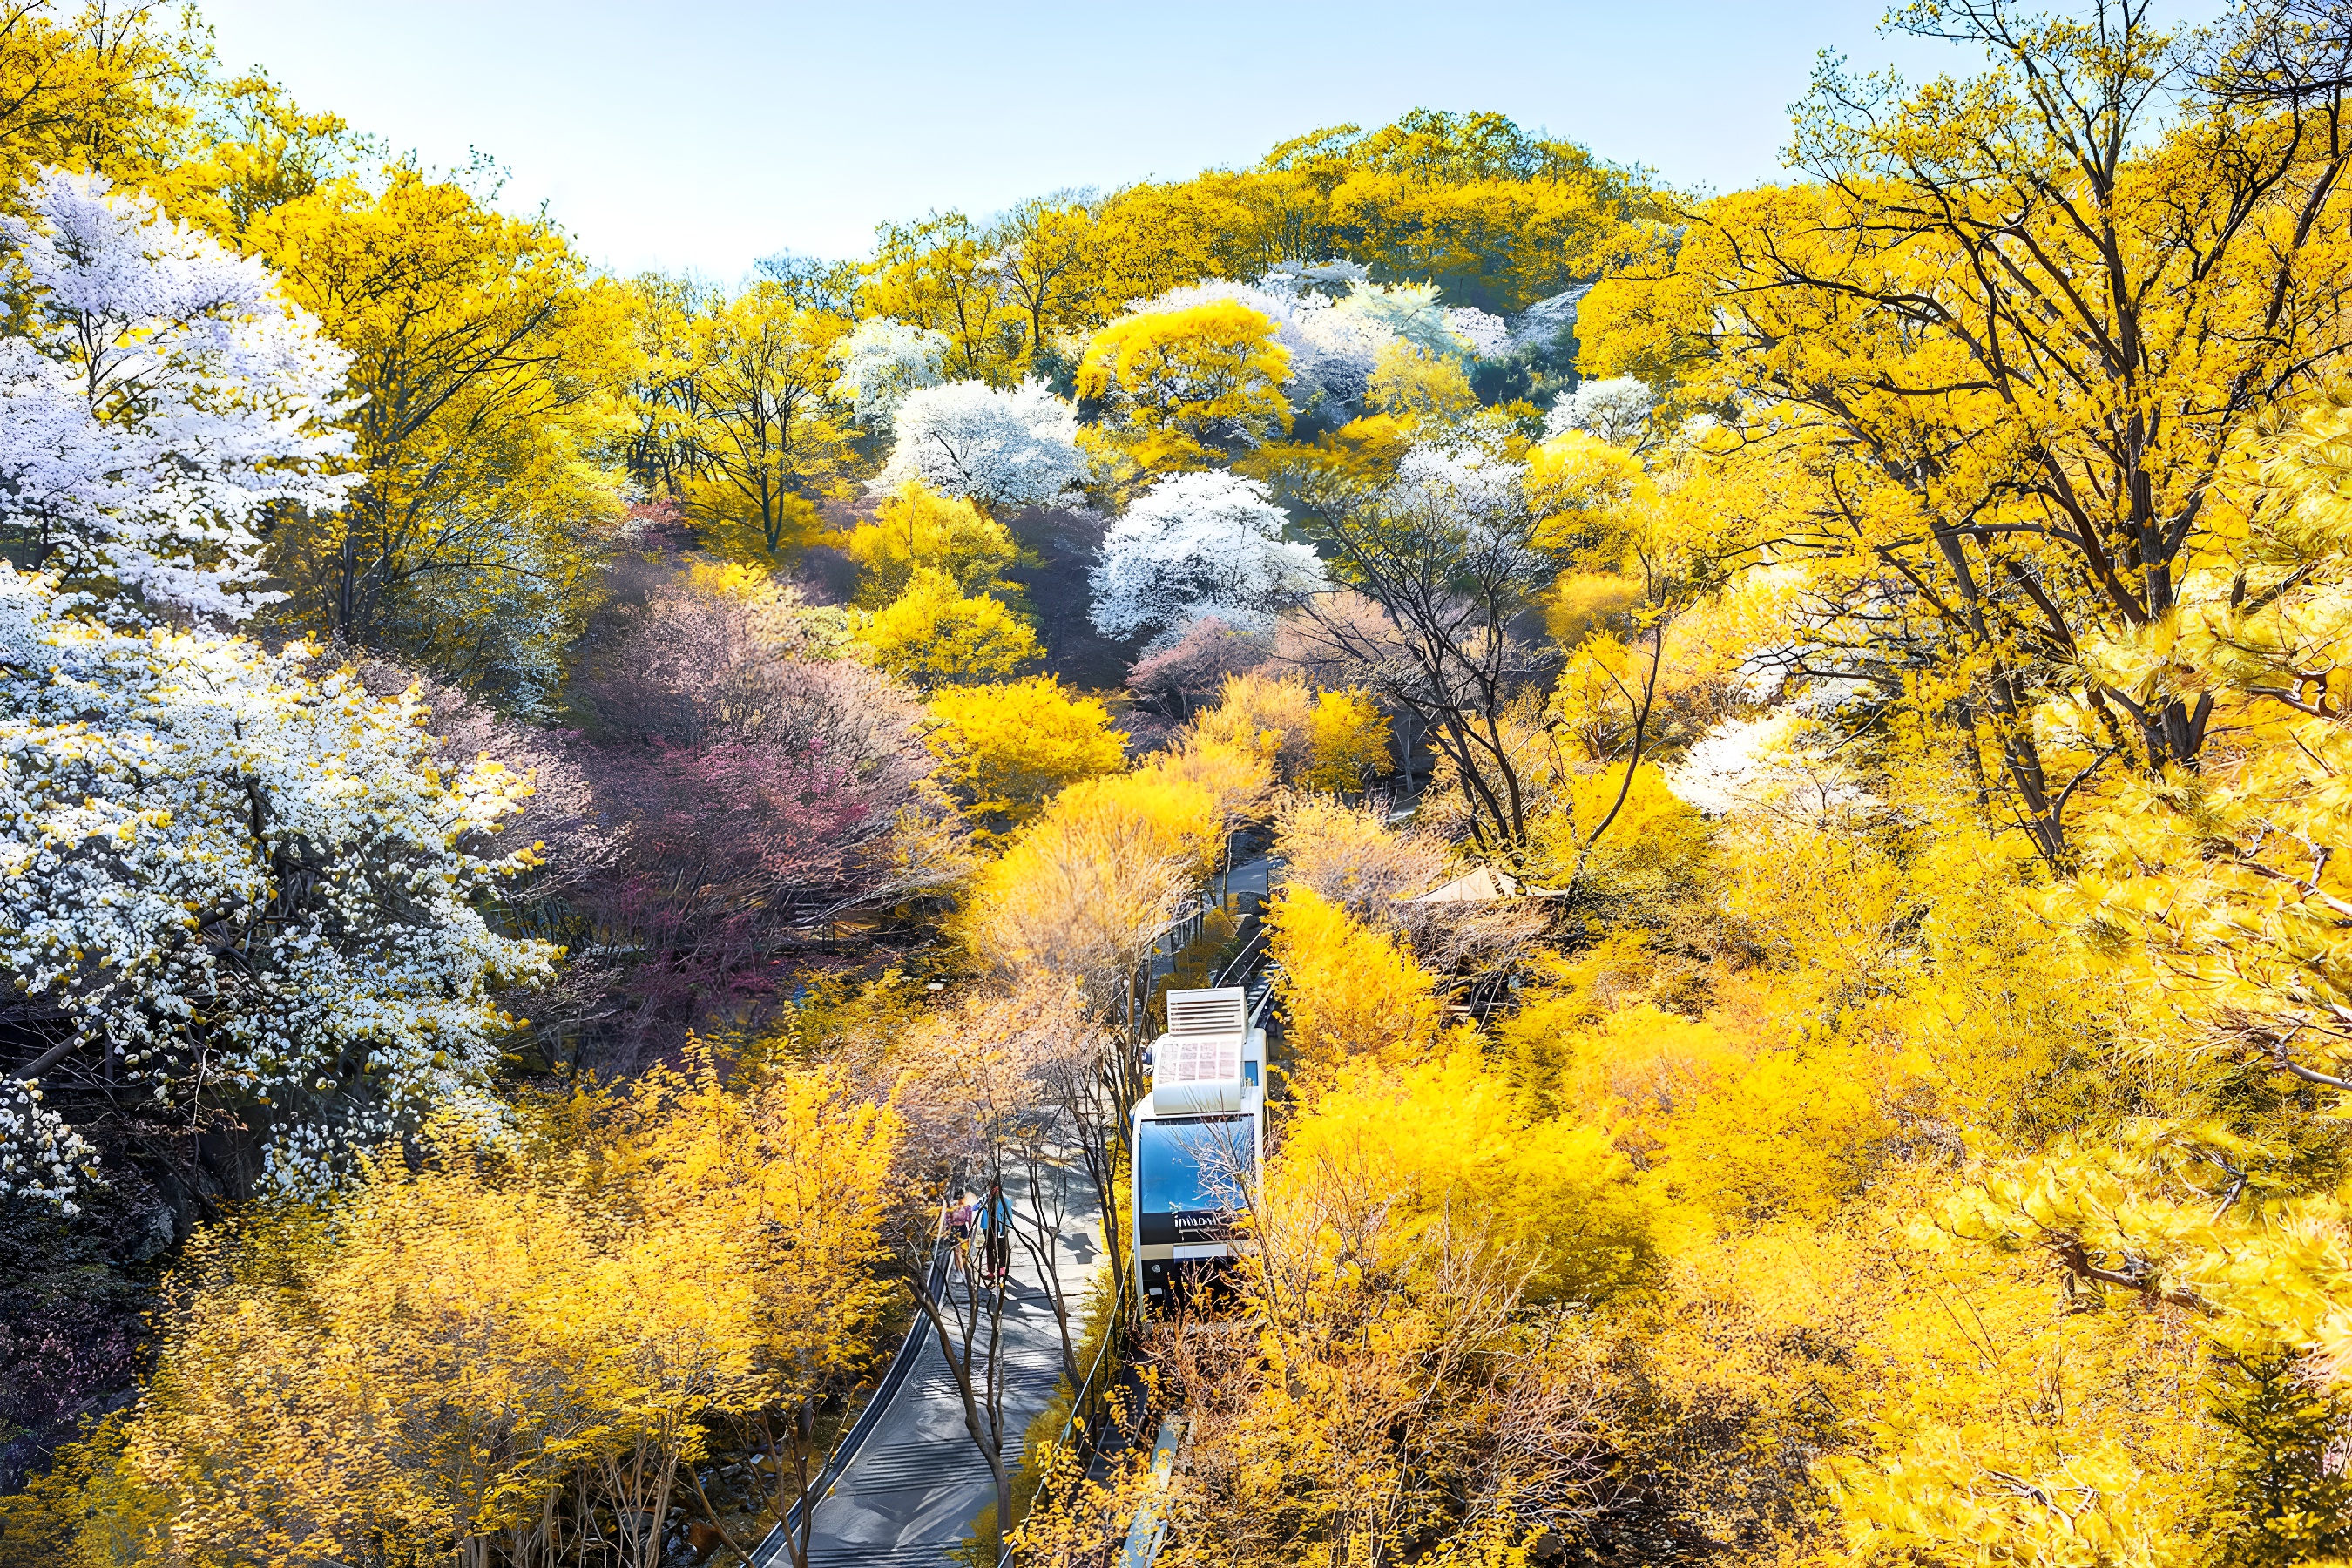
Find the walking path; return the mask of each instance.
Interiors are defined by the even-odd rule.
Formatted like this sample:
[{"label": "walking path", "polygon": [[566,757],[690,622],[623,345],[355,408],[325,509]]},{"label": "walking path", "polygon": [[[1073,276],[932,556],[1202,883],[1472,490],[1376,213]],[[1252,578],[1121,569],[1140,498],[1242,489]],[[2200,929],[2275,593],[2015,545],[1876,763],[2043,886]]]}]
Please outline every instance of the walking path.
[{"label": "walking path", "polygon": [[[933,1331],[926,1322],[921,1351],[897,1395],[834,1486],[816,1504],[809,1553],[812,1568],[938,1568],[967,1537],[976,1516],[996,1498],[992,1473],[966,1428],[962,1400]],[[1017,1468],[1028,1423],[1050,1403],[1063,1373],[1060,1333],[1036,1265],[1016,1243],[999,1350],[1004,1370],[1007,1464]],[[1062,1287],[1072,1311],[1074,1336],[1088,1289],[1107,1263],[1098,1205],[1082,1172],[1067,1170],[1066,1205],[1055,1243]],[[1035,1217],[1024,1208],[1018,1219],[1034,1237]],[[762,1568],[790,1562],[780,1547]],[[975,1356],[976,1379],[986,1365]]]},{"label": "walking path", "polygon": [[[810,1544],[811,1568],[940,1568],[968,1538],[976,1516],[995,1500],[994,1478],[965,1426],[962,1398],[928,1322],[908,1375],[834,1485],[817,1500]],[[999,1352],[1004,1368],[1006,1463],[1017,1467],[1029,1421],[1050,1403],[1063,1373],[1060,1333],[1036,1263],[1016,1244]],[[1055,1247],[1061,1287],[1076,1320],[1098,1276],[1108,1265],[1098,1202],[1082,1173],[1068,1167]],[[1275,867],[1262,853],[1242,860],[1212,883],[1226,906],[1266,895]],[[1148,976],[1154,981],[1171,971],[1176,955],[1154,952]],[[754,1555],[760,1568],[781,1568],[790,1558],[778,1542],[765,1556]],[[1016,1220],[1034,1237],[1038,1223],[1024,1202]],[[1258,1002],[1265,981],[1253,973],[1252,1003]]]}]

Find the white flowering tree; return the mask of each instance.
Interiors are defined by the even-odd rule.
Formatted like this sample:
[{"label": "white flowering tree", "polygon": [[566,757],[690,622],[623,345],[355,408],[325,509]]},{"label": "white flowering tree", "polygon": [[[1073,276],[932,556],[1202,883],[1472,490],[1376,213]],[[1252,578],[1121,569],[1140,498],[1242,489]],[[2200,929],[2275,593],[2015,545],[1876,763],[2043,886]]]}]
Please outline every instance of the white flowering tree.
[{"label": "white flowering tree", "polygon": [[892,429],[900,405],[913,392],[940,384],[943,361],[952,343],[946,334],[884,317],[864,320],[830,351],[841,373],[830,390],[835,401],[850,405],[856,422],[873,430]]},{"label": "white flowering tree", "polygon": [[1613,445],[1637,449],[1649,442],[1654,399],[1648,385],[1631,376],[1585,382],[1556,402],[1547,416],[1547,437],[1569,430],[1581,431]]},{"label": "white flowering tree", "polygon": [[13,984],[0,1038],[36,1043],[0,1077],[0,1192],[67,1199],[89,1152],[58,1110],[57,1084],[103,1083],[163,1107],[220,1106],[268,1132],[268,1179],[283,1189],[315,1187],[351,1145],[375,1142],[440,1113],[487,1119],[497,1110],[486,1085],[509,1020],[495,1001],[499,989],[544,980],[556,954],[545,944],[498,936],[477,903],[534,859],[530,849],[500,847],[498,831],[529,792],[529,782],[486,760],[438,773],[421,699],[373,697],[353,673],[312,674],[305,645],[274,655],[246,640],[173,630],[128,631],[70,614],[53,579],[0,569],[0,970]]},{"label": "white flowering tree", "polygon": [[[1433,356],[1464,359],[1480,351],[1455,331],[1456,313],[1443,306],[1438,288],[1433,284],[1383,286],[1363,282],[1356,284],[1348,296],[1331,307],[1336,317],[1357,321],[1381,334],[1382,342],[1399,339]],[[1475,326],[1467,313],[1460,319]]]},{"label": "white flowering tree", "polygon": [[1220,470],[1168,477],[1145,492],[1107,531],[1093,575],[1092,623],[1108,637],[1127,637],[1155,631],[1154,648],[1172,643],[1195,621],[1209,616],[1243,630],[1267,627],[1280,612],[1328,585],[1313,548],[1281,538],[1286,518],[1263,483]]},{"label": "white flowering tree", "polygon": [[351,437],[334,425],[349,356],[322,335],[315,320],[280,297],[268,268],[164,216],[149,198],[111,192],[103,177],[49,169],[24,185],[25,216],[0,222],[6,289],[16,308],[0,342],[0,534],[12,535],[20,563],[57,573],[77,588],[104,593],[117,619],[149,615],[237,621],[279,595],[265,591],[257,521],[275,506],[336,510],[361,477],[328,471]]},{"label": "white flowering tree", "polygon": [[1076,445],[1076,411],[1037,380],[1030,380],[1007,392],[977,381],[961,381],[910,393],[897,411],[894,448],[887,464],[869,487],[876,494],[889,494],[911,479],[943,495],[964,498],[987,510],[1050,504],[1076,486],[1086,474],[1086,462]]},{"label": "white flowering tree", "polygon": [[1443,313],[1447,331],[1475,358],[1493,358],[1508,352],[1512,341],[1509,324],[1502,318],[1475,307],[1447,307]]}]

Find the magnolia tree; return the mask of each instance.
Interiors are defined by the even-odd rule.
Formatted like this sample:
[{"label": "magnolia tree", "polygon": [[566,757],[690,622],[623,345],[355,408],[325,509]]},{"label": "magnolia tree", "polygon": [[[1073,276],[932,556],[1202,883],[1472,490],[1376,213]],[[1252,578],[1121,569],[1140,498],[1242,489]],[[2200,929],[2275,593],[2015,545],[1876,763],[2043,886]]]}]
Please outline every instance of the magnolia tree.
[{"label": "magnolia tree", "polygon": [[1286,518],[1262,482],[1214,470],[1177,475],[1159,481],[1107,530],[1093,575],[1092,623],[1106,636],[1125,638],[1153,631],[1158,644],[1174,643],[1190,623],[1211,616],[1237,629],[1265,629],[1281,612],[1328,585],[1313,548],[1281,538]]},{"label": "magnolia tree", "polygon": [[915,391],[906,397],[897,412],[894,447],[887,463],[868,487],[877,494],[890,494],[910,479],[919,481],[937,493],[967,499],[986,509],[1051,504],[1084,479],[1087,464],[1077,447],[1075,410],[1039,381],[1030,380],[1007,392],[977,381],[962,381]]},{"label": "magnolia tree", "polygon": [[113,193],[101,176],[47,170],[23,187],[26,215],[0,223],[8,248],[5,269],[16,316],[0,347],[0,524],[37,564],[78,588],[116,590],[109,613],[240,620],[279,595],[260,587],[264,568],[256,524],[273,507],[338,510],[360,476],[324,471],[351,441],[334,424],[349,355],[323,337],[316,321],[278,296],[271,272],[164,216],[149,198]]},{"label": "magnolia tree", "polygon": [[871,318],[861,322],[830,352],[841,373],[830,391],[835,401],[849,405],[858,423],[873,429],[891,429],[901,405],[911,393],[940,384],[943,358],[952,344],[943,333],[887,318]]},{"label": "magnolia tree", "polygon": [[268,1178],[281,1190],[316,1187],[351,1145],[379,1142],[436,1114],[496,1115],[487,1083],[509,1020],[494,1000],[497,990],[545,978],[555,950],[492,932],[478,903],[536,859],[499,833],[530,791],[530,782],[486,758],[436,773],[420,698],[372,696],[355,673],[313,676],[304,644],[274,656],[246,641],[163,630],[133,635],[68,613],[52,579],[0,569],[0,965],[18,994],[7,1019],[16,1038],[47,1042],[0,1084],[0,1192],[68,1199],[89,1152],[42,1091],[58,1079],[101,1087],[109,1103],[226,1107],[269,1131]]}]

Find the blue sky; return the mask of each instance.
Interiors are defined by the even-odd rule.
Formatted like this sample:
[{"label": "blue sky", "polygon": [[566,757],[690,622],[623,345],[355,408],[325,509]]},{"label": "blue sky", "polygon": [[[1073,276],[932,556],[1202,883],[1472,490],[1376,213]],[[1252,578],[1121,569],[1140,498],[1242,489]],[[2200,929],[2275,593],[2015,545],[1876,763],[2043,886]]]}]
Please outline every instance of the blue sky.
[{"label": "blue sky", "polygon": [[1496,4],[615,4],[604,0],[202,0],[226,67],[266,66],[308,108],[330,110],[438,165],[460,163],[477,146],[511,169],[509,205],[547,205],[594,262],[624,271],[656,266],[734,279],[759,256],[786,248],[825,257],[864,254],[877,221],[954,205],[976,215],[1053,188],[1187,175],[1206,165],[1252,163],[1273,142],[1327,123],[1381,124],[1409,108],[1493,109],[1682,183],[1729,188],[1774,177],[1788,117],[1822,47],[1918,77],[1966,64],[1952,47],[1877,34],[1885,0],[1727,4],[1686,0]]}]

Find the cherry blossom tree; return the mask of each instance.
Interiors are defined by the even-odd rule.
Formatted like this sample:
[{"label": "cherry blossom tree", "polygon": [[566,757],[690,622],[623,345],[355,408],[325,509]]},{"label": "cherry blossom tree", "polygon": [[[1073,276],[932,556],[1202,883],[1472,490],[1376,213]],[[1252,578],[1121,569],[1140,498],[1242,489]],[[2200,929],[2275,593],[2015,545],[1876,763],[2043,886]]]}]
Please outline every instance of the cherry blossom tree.
[{"label": "cherry blossom tree", "polygon": [[1269,633],[1236,628],[1213,614],[1192,620],[1173,641],[1135,663],[1126,681],[1145,705],[1180,721],[1213,699],[1229,678],[1265,665],[1272,654],[1273,639]]},{"label": "cherry blossom tree", "polygon": [[604,820],[620,838],[615,868],[577,900],[605,951],[626,955],[626,982],[616,990],[604,1066],[623,1067],[650,1041],[674,1041],[684,1027],[754,1013],[776,987],[780,953],[850,907],[876,907],[934,890],[961,871],[958,836],[918,788],[930,763],[917,734],[918,704],[888,678],[839,656],[837,616],[803,608],[789,590],[768,586],[729,594],[681,580],[657,586],[617,637],[590,692],[607,739],[580,753]]},{"label": "cherry blossom tree", "polygon": [[1083,479],[1087,464],[1076,443],[1076,411],[1037,380],[1029,380],[1007,392],[977,381],[961,381],[911,392],[899,406],[895,423],[895,444],[888,462],[868,487],[877,494],[889,494],[909,480],[918,480],[940,494],[967,499],[985,509],[1051,504]]},{"label": "cherry blossom tree", "polygon": [[1177,475],[1159,481],[1108,528],[1092,579],[1095,600],[1090,618],[1098,631],[1118,638],[1155,631],[1155,645],[1175,643],[1188,624],[1211,615],[1238,629],[1269,628],[1278,613],[1327,586],[1315,550],[1281,538],[1286,519],[1263,483],[1220,470]]},{"label": "cherry blossom tree", "polygon": [[89,1153],[46,1089],[90,1090],[105,1104],[225,1108],[268,1132],[268,1182],[299,1191],[326,1180],[348,1147],[382,1141],[438,1113],[495,1119],[488,1080],[510,1023],[495,994],[547,976],[555,950],[494,932],[480,904],[537,858],[500,831],[530,792],[529,780],[486,758],[436,772],[421,695],[377,698],[354,672],[316,673],[306,644],[272,655],[252,643],[193,632],[118,630],[72,613],[51,578],[0,569],[0,973],[15,984],[2,1037],[33,1046],[0,1082],[0,1191],[68,1200]]},{"label": "cherry blossom tree", "polygon": [[1508,323],[1502,318],[1475,307],[1447,307],[1444,311],[1444,319],[1449,332],[1466,347],[1468,353],[1479,358],[1496,357],[1508,351],[1512,336]]},{"label": "cherry blossom tree", "polygon": [[850,405],[858,423],[873,429],[891,429],[900,407],[911,393],[940,384],[942,363],[952,344],[945,334],[882,316],[862,321],[854,331],[834,346],[832,354],[841,372],[830,393],[835,400]]},{"label": "cherry blossom tree", "polygon": [[338,396],[351,357],[323,336],[315,320],[280,297],[269,270],[164,216],[150,198],[113,192],[102,176],[47,170],[24,185],[25,215],[1,222],[7,291],[21,303],[0,349],[0,532],[15,534],[27,563],[58,573],[76,589],[116,591],[109,614],[241,620],[280,595],[265,590],[257,522],[274,507],[337,510],[361,477],[327,471],[350,445]]}]

